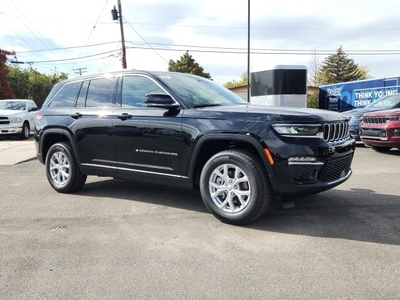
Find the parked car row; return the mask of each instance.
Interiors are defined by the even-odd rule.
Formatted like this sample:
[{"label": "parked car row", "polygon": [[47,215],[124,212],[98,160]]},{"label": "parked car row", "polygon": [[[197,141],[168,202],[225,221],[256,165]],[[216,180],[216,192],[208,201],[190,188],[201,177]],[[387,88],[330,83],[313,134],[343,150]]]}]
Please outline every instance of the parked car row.
[{"label": "parked car row", "polygon": [[366,145],[377,151],[388,151],[393,148],[396,148],[400,149],[400,94],[394,94],[382,98],[373,102],[364,108],[351,110],[343,113],[345,115],[350,118],[349,124],[350,128],[350,133],[357,141],[361,141]]},{"label": "parked car row", "polygon": [[6,99],[4,100],[0,100],[0,135],[16,135],[23,139],[28,139],[30,135],[33,131],[35,127],[36,116],[38,109],[34,101],[29,99]]}]

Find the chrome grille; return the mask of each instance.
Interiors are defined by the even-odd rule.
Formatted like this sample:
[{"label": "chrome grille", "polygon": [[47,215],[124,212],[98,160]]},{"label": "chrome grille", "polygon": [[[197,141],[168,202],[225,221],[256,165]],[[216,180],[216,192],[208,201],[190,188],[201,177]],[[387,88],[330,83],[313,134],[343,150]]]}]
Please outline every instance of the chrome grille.
[{"label": "chrome grille", "polygon": [[323,132],[324,140],[329,142],[338,141],[345,138],[349,135],[349,127],[348,122],[341,122],[339,123],[327,123],[323,125]]},{"label": "chrome grille", "polygon": [[385,124],[387,119],[386,117],[382,117],[367,116],[363,117],[363,123],[368,124]]}]

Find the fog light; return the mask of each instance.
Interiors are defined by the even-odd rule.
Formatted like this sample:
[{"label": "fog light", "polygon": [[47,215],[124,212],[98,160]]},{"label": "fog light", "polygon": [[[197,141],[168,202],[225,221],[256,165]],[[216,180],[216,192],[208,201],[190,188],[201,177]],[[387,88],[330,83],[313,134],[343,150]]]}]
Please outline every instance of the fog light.
[{"label": "fog light", "polygon": [[400,136],[400,129],[394,129],[393,132],[393,136]]}]

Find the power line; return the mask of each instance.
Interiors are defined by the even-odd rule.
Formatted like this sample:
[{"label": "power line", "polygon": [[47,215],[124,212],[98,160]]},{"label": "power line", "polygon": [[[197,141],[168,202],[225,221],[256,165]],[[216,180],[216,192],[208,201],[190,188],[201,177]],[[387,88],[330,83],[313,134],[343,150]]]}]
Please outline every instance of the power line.
[{"label": "power line", "polygon": [[95,54],[86,56],[70,58],[60,59],[55,60],[37,61],[22,62],[14,61],[9,61],[12,63],[19,63],[28,64],[47,63],[60,62],[76,60],[81,59],[89,58],[98,56],[117,52],[116,50],[111,50],[113,51],[109,51]]},{"label": "power line", "polygon": [[[296,50],[274,49],[264,49],[258,50],[251,49],[250,53],[253,54],[272,55],[270,54],[289,55],[326,55],[335,54],[338,50],[325,50],[320,52],[313,50]],[[224,49],[219,50],[215,49],[207,50],[207,47],[202,49],[191,49],[190,52],[201,53],[229,54],[245,54],[247,53],[244,49],[240,48],[234,48],[223,50]],[[381,55],[400,55],[400,50],[386,50],[373,52],[366,50],[359,50],[356,52],[350,52],[346,51],[346,54],[358,56]],[[189,49],[185,48],[180,49],[164,48],[156,48],[140,47],[134,46],[136,47],[127,47],[131,49],[155,50],[170,51],[185,52]]]},{"label": "power line", "polygon": [[[150,43],[153,45],[157,45],[175,47],[194,48],[207,49],[230,50],[247,50],[247,48],[241,47],[232,47],[210,46],[190,45],[182,44],[178,44],[156,43]],[[310,50],[308,49],[282,49],[270,48],[272,49],[264,48],[252,48],[251,51],[261,51],[284,52],[305,52],[308,54],[311,52],[315,53],[315,49]],[[375,49],[377,50],[365,49],[367,50],[346,50],[346,54],[357,53],[382,53],[397,54],[400,50]],[[317,50],[317,52],[322,55],[336,53],[337,49],[332,50],[326,49]],[[140,44],[129,42],[135,45],[143,45],[145,44]],[[293,53],[296,54],[298,53]]]},{"label": "power line", "polygon": [[[265,30],[298,31],[314,31],[312,30],[319,31],[373,31],[400,31],[400,27],[371,28],[353,28],[349,27],[337,28],[328,27],[330,28],[318,27],[272,27],[274,26],[268,27],[256,26],[251,28],[251,30]],[[199,28],[222,29],[243,29],[243,30],[247,29],[247,26],[218,26],[206,25],[178,24],[158,23],[136,22],[129,22],[133,25],[152,26],[174,27],[189,28]],[[29,16],[29,20],[44,22],[48,23],[65,24],[65,20],[48,20]],[[19,17],[18,15],[0,12],[0,14],[11,17]],[[98,25],[110,25],[115,24],[112,22],[97,22]],[[87,25],[91,25],[93,23],[85,22],[78,22],[81,20],[74,20],[75,23],[83,24]]]},{"label": "power line", "polygon": [[[199,52],[205,52],[226,53],[221,51],[206,51],[207,49],[218,50],[228,50],[227,53],[235,53],[238,51],[244,51],[247,49],[243,47],[233,47],[211,46],[180,44],[156,43],[149,43],[145,41],[145,43],[135,43],[131,41],[126,42],[136,46],[130,48],[158,50],[168,51],[185,51],[189,49],[194,52],[197,48]],[[350,50],[346,50],[346,54],[355,55],[380,55],[399,54],[400,50],[398,49],[391,50],[385,49],[352,49]],[[306,55],[315,54],[315,49],[284,49],[270,48],[272,49],[264,48],[251,48],[253,53],[257,51],[263,52],[278,52],[277,54],[283,52],[291,54],[304,54]],[[111,42],[100,43],[82,46],[76,46],[53,48],[59,50],[75,49],[85,47],[93,47],[112,44],[119,44],[120,40]],[[337,49],[322,49],[317,51],[317,55],[327,55],[336,53]],[[53,49],[41,49],[39,50],[19,51],[16,53],[20,54],[42,52],[50,51]],[[185,49],[158,48],[150,47],[151,48],[137,46],[140,45],[153,45],[171,47],[181,47]]]},{"label": "power line", "polygon": [[[50,45],[52,44],[47,43],[47,41],[43,36],[28,19],[24,16],[23,12],[19,9],[13,1],[10,1],[10,2],[14,8],[18,11],[20,15],[18,16],[17,17],[32,34],[42,45],[50,49],[54,46]],[[14,12],[13,8],[9,6],[8,6],[11,10],[12,11]]]},{"label": "power line", "polygon": [[[347,31],[351,30],[360,31],[400,31],[400,28],[393,27],[383,28],[334,28],[310,27],[250,27],[251,30],[261,30],[294,31],[327,31]],[[243,29],[243,30],[247,29],[247,26],[222,26],[200,25],[178,24],[149,23],[145,23],[131,22],[135,25],[154,26],[176,27],[189,28],[198,28],[221,29]]]},{"label": "power line", "polygon": [[[251,54],[264,55],[324,55],[335,54],[337,50],[324,50],[321,52],[313,50],[295,50],[273,49],[263,49],[263,51],[257,51],[251,48],[250,52]],[[96,57],[101,55],[110,54],[108,57],[115,57],[120,56],[120,50],[112,50],[104,52],[86,56],[61,59],[53,60],[31,61],[26,62],[16,61],[9,61],[12,63],[33,64],[48,63],[58,62],[59,63]],[[192,49],[191,52],[203,53],[226,54],[247,54],[247,51],[240,48],[230,48],[234,50],[222,50],[227,48],[225,47],[221,47],[224,49],[218,50],[213,46],[214,50],[200,49]],[[352,52],[351,55],[358,56],[386,55],[400,55],[400,50],[377,50],[377,52],[371,52],[372,50],[358,50],[358,52]],[[186,52],[188,48],[177,49],[165,48],[143,47],[139,47],[128,47],[126,48],[135,49],[150,50],[154,51],[158,50],[167,51],[173,51]],[[104,59],[105,57],[100,58]],[[99,58],[94,59],[98,60]],[[345,53],[349,54],[348,52]]]},{"label": "power line", "polygon": [[169,62],[161,55],[161,54],[157,52],[157,49],[153,48],[150,43],[147,42],[131,24],[124,18],[124,19],[126,22],[136,33],[147,45],[149,45],[150,48],[162,59],[167,63]]},{"label": "power line", "polygon": [[[62,47],[54,48],[54,50],[62,50],[75,49],[84,47],[88,48],[89,47],[93,47],[105,45],[111,44],[120,43],[120,41],[115,41],[111,42],[107,42],[94,44],[81,46],[76,46]],[[29,53],[42,52],[50,51],[53,49],[40,49],[38,50],[19,51],[17,52],[21,54],[25,53]]]},{"label": "power line", "polygon": [[[89,34],[88,38],[86,39],[85,46],[83,46],[78,56],[79,57],[80,57],[82,53],[85,48],[85,47],[93,32],[96,27],[97,24],[104,10],[106,5],[107,5],[108,0],[106,0],[106,2],[103,7],[99,16],[96,21],[94,26],[92,28],[91,32]],[[73,68],[75,65],[74,63],[74,65]]]}]

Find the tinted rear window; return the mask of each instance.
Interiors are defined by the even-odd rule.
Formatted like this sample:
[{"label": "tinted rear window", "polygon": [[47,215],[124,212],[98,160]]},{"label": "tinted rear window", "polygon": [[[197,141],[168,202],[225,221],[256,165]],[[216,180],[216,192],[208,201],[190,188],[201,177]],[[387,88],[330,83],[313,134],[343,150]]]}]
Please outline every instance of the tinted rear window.
[{"label": "tinted rear window", "polygon": [[82,82],[74,82],[65,85],[60,89],[51,101],[49,105],[51,107],[74,107],[76,102],[77,98]]}]

